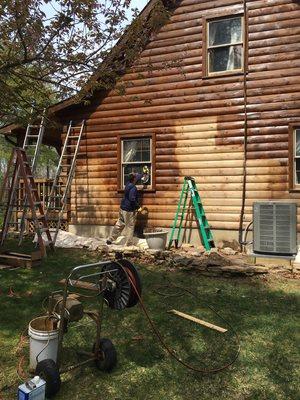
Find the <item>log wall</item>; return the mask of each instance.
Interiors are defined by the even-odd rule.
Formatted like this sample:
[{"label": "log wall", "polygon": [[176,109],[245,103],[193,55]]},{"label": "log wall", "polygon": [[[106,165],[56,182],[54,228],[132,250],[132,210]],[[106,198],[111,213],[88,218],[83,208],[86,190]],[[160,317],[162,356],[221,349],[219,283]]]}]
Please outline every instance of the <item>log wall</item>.
[{"label": "log wall", "polygon": [[[91,105],[64,113],[65,120],[87,118],[86,134],[82,142],[72,194],[71,212],[73,224],[85,224],[112,225],[117,217],[121,194],[117,192],[117,133],[129,134],[154,133],[156,137],[156,193],[144,193],[143,205],[149,209],[148,224],[152,226],[169,227],[172,223],[184,175],[191,175],[196,178],[209,222],[214,229],[238,229],[242,198],[244,150],[245,102],[243,74],[204,79],[202,72],[202,41],[203,35],[202,18],[212,16],[218,11],[243,11],[243,2],[239,0],[217,0],[213,1],[183,0],[168,23],[156,34],[130,70],[120,80],[116,88],[103,99],[95,98]],[[252,203],[257,200],[273,200],[296,201],[300,204],[300,193],[289,193],[288,188],[288,124],[300,119],[300,2],[289,0],[247,0],[248,44],[246,87],[248,131],[245,224],[252,220]]]}]

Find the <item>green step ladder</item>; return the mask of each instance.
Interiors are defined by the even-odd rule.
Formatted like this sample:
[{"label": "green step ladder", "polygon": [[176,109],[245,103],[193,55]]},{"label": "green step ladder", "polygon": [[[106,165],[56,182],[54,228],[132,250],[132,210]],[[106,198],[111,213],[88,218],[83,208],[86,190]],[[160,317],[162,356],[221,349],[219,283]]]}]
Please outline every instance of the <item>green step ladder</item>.
[{"label": "green step ladder", "polygon": [[[199,193],[197,189],[196,183],[194,178],[189,176],[185,176],[183,186],[182,188],[178,205],[173,224],[168,246],[169,250],[174,240],[176,249],[180,239],[181,232],[185,214],[187,210],[187,201],[189,193],[190,193],[195,214],[197,220],[200,237],[205,248],[208,252],[211,248],[215,247],[213,237],[211,232],[210,227],[206,218],[204,210]],[[175,232],[177,228],[177,235],[174,239]],[[177,224],[179,219],[179,225]]]}]

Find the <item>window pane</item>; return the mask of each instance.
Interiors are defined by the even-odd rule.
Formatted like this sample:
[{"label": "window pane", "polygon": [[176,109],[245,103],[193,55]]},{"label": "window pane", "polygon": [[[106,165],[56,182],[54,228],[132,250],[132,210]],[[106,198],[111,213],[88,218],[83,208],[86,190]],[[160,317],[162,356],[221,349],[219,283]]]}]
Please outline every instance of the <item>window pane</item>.
[{"label": "window pane", "polygon": [[295,134],[296,132],[295,143],[295,156],[300,157],[300,129],[296,129]]},{"label": "window pane", "polygon": [[297,158],[295,164],[296,169],[295,174],[295,184],[300,185],[300,158]]},{"label": "window pane", "polygon": [[[150,174],[150,178],[148,182],[147,181],[147,185],[151,185],[151,164],[149,163],[143,163],[139,164],[134,164],[123,165],[123,183],[125,186],[128,181],[130,172],[131,173],[137,173],[142,174],[143,168],[146,165],[148,167]],[[136,182],[138,183],[136,184],[142,184],[140,180]]]},{"label": "window pane", "polygon": [[242,45],[238,45],[236,46],[232,46],[210,49],[208,53],[209,61],[209,72],[232,71],[230,70],[242,69]]},{"label": "window pane", "polygon": [[143,139],[142,142],[142,161],[151,161],[150,158],[151,154],[150,153],[150,140],[149,138],[147,139]]},{"label": "window pane", "polygon": [[129,162],[152,161],[150,159],[150,138],[146,138],[148,139],[125,140],[123,142],[123,159],[122,161],[126,163]]},{"label": "window pane", "polygon": [[227,44],[232,44],[237,43],[242,41],[242,21],[241,17],[219,20],[208,23],[209,29],[209,46]]},{"label": "window pane", "polygon": [[123,162],[130,162],[141,161],[140,141],[136,140],[124,140],[123,143]]}]

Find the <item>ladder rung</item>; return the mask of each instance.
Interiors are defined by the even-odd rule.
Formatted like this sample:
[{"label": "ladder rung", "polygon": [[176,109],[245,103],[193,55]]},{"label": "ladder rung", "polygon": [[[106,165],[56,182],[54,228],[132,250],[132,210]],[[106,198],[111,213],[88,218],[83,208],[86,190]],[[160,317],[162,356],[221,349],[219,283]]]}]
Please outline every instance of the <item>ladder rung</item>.
[{"label": "ladder rung", "polygon": [[31,128],[38,128],[41,126],[39,125],[33,125],[29,124],[28,127]]},{"label": "ladder rung", "polygon": [[78,139],[79,137],[79,135],[71,135],[73,136],[69,136],[68,139]]},{"label": "ladder rung", "polygon": [[34,134],[36,135],[27,135],[27,139],[28,137],[33,138],[37,138],[40,136],[38,135]]}]

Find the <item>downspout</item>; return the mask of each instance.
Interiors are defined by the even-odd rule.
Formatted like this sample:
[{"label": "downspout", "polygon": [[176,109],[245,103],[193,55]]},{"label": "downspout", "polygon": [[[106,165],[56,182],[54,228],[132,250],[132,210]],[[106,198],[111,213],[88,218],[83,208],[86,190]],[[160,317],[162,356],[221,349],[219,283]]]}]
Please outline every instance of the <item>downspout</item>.
[{"label": "downspout", "polygon": [[242,200],[240,216],[239,225],[239,243],[242,251],[243,247],[243,225],[245,210],[246,191],[247,175],[247,155],[248,133],[248,127],[247,104],[247,81],[248,59],[248,25],[247,4],[247,0],[243,0],[244,24],[244,33],[245,37],[244,44],[243,60],[244,64],[243,81],[244,110],[244,150],[243,171],[242,194]]}]

